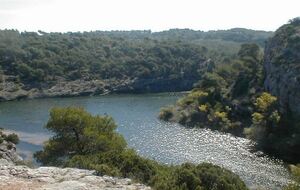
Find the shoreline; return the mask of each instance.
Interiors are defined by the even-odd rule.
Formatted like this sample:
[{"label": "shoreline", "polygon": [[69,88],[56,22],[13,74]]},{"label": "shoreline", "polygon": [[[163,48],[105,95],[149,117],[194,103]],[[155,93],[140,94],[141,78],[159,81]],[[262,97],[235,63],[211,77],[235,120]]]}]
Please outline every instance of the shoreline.
[{"label": "shoreline", "polygon": [[0,93],[0,102],[4,102],[8,101],[30,99],[56,98],[75,97],[98,96],[113,94],[143,94],[152,93],[175,92],[187,92],[192,89],[195,80],[186,80],[178,81],[181,79],[151,79],[147,80],[141,79],[126,79],[124,80],[85,80],[63,81],[57,81],[55,85],[43,84],[45,86],[43,87],[25,86],[11,81],[6,83],[5,86],[2,82],[2,87]]}]

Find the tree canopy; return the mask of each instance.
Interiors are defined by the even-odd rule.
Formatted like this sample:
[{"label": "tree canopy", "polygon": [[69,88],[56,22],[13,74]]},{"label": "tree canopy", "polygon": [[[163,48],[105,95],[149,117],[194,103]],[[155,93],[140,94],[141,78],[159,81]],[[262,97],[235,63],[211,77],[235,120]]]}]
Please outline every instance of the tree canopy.
[{"label": "tree canopy", "polygon": [[20,32],[13,30],[0,30],[0,61],[1,69],[5,75],[12,75],[17,77],[19,81],[26,86],[35,87],[39,87],[55,83],[60,80],[73,80],[80,79],[85,80],[102,79],[149,78],[181,78],[197,80],[201,76],[204,62],[209,58],[216,62],[220,59],[233,55],[241,42],[248,41],[263,41],[273,34],[266,32],[241,29],[236,29],[225,31],[215,31],[207,32],[175,29],[168,31],[153,33],[150,31],[121,31],[101,32],[101,31],[77,33],[48,33],[40,31],[38,33],[32,32]]}]

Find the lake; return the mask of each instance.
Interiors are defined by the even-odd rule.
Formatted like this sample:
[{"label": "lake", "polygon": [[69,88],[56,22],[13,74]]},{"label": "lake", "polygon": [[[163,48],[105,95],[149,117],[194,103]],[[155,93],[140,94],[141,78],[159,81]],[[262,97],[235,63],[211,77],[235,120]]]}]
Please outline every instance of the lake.
[{"label": "lake", "polygon": [[163,93],[161,94],[125,95],[112,95],[92,97],[54,98],[30,100],[7,102],[0,103],[0,126],[4,128],[17,133],[20,137],[21,142],[17,147],[20,154],[25,158],[30,159],[34,151],[41,150],[43,142],[48,139],[51,135],[47,130],[43,128],[49,117],[49,110],[54,106],[79,106],[83,107],[88,111],[94,114],[106,114],[110,115],[114,118],[118,125],[117,131],[123,135],[127,141],[128,145],[133,148],[141,155],[168,164],[179,164],[185,162],[191,162],[195,163],[208,162],[227,168],[239,175],[246,183],[250,187],[263,187],[267,189],[279,189],[290,180],[290,176],[286,168],[282,162],[264,155],[260,152],[252,152],[253,143],[247,139],[235,137],[231,135],[205,129],[191,129],[185,128],[177,124],[163,122],[157,119],[160,107],[175,103],[178,98],[183,95],[180,93]]}]

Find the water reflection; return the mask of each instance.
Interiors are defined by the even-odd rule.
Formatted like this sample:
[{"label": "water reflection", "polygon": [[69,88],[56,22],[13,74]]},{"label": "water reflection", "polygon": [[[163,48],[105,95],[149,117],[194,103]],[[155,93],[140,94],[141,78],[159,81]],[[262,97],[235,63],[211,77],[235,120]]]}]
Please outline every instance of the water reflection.
[{"label": "water reflection", "polygon": [[48,119],[49,109],[54,106],[79,106],[84,107],[90,112],[94,114],[108,114],[113,116],[119,126],[117,131],[123,134],[129,145],[138,151],[141,155],[169,164],[177,164],[185,162],[191,162],[195,163],[206,162],[210,162],[227,168],[238,174],[248,185],[253,187],[262,186],[267,189],[279,189],[290,179],[287,170],[279,160],[275,160],[257,153],[251,153],[250,150],[253,144],[249,140],[205,129],[187,129],[176,124],[162,122],[157,119],[157,115],[159,110],[162,106],[174,103],[180,94],[150,94],[146,95],[118,95],[95,97],[61,98],[33,100],[14,102],[6,102],[0,104],[0,125],[7,129],[16,131],[20,136],[21,142],[18,147],[24,156],[30,156],[32,152],[40,150],[42,142],[49,137],[50,133],[42,127]]}]

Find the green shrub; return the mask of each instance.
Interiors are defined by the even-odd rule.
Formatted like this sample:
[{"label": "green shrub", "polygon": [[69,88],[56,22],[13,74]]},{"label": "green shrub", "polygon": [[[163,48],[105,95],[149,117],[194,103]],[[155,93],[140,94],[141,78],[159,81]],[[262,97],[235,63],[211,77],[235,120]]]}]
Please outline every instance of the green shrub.
[{"label": "green shrub", "polygon": [[90,169],[96,170],[96,174],[101,176],[105,175],[114,176],[121,176],[120,172],[117,168],[111,167],[105,164],[94,164],[90,166],[92,168]]},{"label": "green shrub", "polygon": [[160,111],[159,115],[159,119],[166,121],[169,121],[173,116],[173,114],[172,107],[165,107],[167,108],[162,108]]},{"label": "green shrub", "polygon": [[18,135],[13,133],[14,134],[10,134],[5,137],[5,140],[9,142],[11,142],[15,144],[18,144],[19,143],[19,139]]},{"label": "green shrub", "polygon": [[116,133],[115,130],[117,126],[111,117],[105,116],[93,116],[82,108],[67,107],[69,108],[53,108],[50,113],[50,118],[46,126],[46,128],[57,134],[47,142],[43,151],[35,152],[35,156],[38,161],[46,165],[64,165],[67,159],[77,155],[88,155],[100,152],[106,152],[111,150],[122,151],[126,147],[126,143],[123,137]]}]

